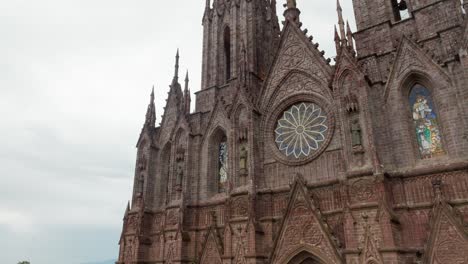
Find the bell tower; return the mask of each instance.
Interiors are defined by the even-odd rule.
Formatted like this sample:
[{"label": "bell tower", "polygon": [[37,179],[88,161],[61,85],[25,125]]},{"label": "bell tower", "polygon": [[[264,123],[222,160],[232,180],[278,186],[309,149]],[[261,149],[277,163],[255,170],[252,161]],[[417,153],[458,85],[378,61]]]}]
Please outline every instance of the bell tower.
[{"label": "bell tower", "polygon": [[217,87],[223,87],[229,84],[234,80],[244,78],[242,71],[245,71],[247,79],[254,78],[260,82],[264,80],[270,65],[279,40],[280,31],[276,11],[276,0],[207,0],[202,24],[204,29],[203,48],[202,81],[202,90]]}]

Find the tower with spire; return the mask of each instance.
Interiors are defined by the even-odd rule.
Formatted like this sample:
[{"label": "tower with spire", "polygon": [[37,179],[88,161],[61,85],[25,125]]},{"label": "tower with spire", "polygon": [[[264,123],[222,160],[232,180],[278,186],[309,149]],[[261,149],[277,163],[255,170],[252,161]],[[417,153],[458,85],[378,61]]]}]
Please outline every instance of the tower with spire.
[{"label": "tower with spire", "polygon": [[[311,35],[315,27],[305,28],[302,23],[311,12],[294,0],[282,0],[284,10],[282,18],[277,17],[277,0],[206,0],[202,23],[203,31],[202,81],[199,87],[189,80],[189,71],[179,80],[181,55],[176,51],[173,77],[169,84],[165,108],[157,126],[155,100],[164,92],[160,86],[152,89],[144,123],[138,141],[132,200],[128,204],[124,215],[118,264],[162,263],[237,264],[259,263],[268,264],[350,264],[465,263],[468,257],[468,234],[466,229],[468,216],[468,144],[466,140],[468,128],[468,23],[462,8],[466,2],[448,0],[435,2],[403,0],[353,0],[357,28],[354,33],[346,17],[350,15],[344,2],[336,1],[337,22],[334,28],[335,58],[334,63]],[[192,90],[197,90],[192,108]]]}]

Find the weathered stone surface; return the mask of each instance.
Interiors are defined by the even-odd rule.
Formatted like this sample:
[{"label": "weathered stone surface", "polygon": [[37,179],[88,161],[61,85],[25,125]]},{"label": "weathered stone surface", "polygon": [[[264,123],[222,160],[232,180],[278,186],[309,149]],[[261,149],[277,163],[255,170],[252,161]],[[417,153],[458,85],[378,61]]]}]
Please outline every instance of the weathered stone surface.
[{"label": "weathered stone surface", "polygon": [[[468,25],[459,0],[406,0],[410,18],[399,19],[392,0],[353,0],[358,32],[346,32],[339,7],[339,22],[335,37],[337,52],[336,64],[332,66],[301,26],[299,6],[290,0],[281,32],[274,0],[214,0],[208,1],[203,19],[204,36],[203,41],[202,88],[196,95],[195,113],[189,113],[191,99],[188,81],[183,91],[178,78],[178,56],[175,76],[171,84],[163,118],[157,128],[153,95],[139,140],[132,203],[126,210],[120,245],[119,264],[149,263],[252,264],[346,263],[355,264],[460,264],[468,263]],[[424,86],[429,94],[431,109],[410,103],[409,97],[415,84]],[[444,148],[435,155],[422,155],[423,140],[438,140]],[[438,132],[428,121],[417,125],[431,128],[420,133],[415,121],[428,113],[437,124]],[[300,141],[289,141],[287,134],[292,132]],[[306,105],[316,105],[313,112]]]}]

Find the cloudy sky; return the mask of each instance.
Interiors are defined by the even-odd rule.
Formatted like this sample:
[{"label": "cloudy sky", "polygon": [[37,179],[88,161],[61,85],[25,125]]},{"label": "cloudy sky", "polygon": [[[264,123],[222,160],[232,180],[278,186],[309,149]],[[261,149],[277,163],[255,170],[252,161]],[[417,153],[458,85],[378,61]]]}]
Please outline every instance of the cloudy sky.
[{"label": "cloudy sky", "polygon": [[[151,88],[155,84],[158,116],[162,110],[172,76],[176,47],[181,49],[181,71],[190,70],[191,91],[199,91],[200,77],[202,32],[201,21],[205,0],[40,0],[0,0],[0,249],[0,262],[14,264],[21,260],[29,260],[34,264],[70,264],[115,259],[118,253],[117,245],[125,206],[131,195],[132,175],[135,156],[135,144],[142,126]],[[335,0],[297,0],[304,24],[330,57],[334,56],[333,25],[336,21]],[[354,24],[351,0],[342,0],[345,16]],[[278,0],[278,10],[282,19],[282,1]]]}]

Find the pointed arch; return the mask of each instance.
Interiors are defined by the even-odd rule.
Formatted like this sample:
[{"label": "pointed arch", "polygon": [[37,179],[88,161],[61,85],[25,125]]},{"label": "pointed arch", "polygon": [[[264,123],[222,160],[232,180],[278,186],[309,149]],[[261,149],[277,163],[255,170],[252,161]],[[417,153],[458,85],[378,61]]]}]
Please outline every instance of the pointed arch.
[{"label": "pointed arch", "polygon": [[297,254],[288,261],[287,264],[325,264],[321,259],[309,252],[305,250],[302,250],[301,252]]},{"label": "pointed arch", "polygon": [[209,158],[208,161],[208,175],[210,180],[208,182],[208,188],[210,192],[214,194],[218,193],[222,193],[226,191],[227,186],[229,177],[228,160],[229,145],[226,130],[218,126],[210,135],[208,151]]}]

